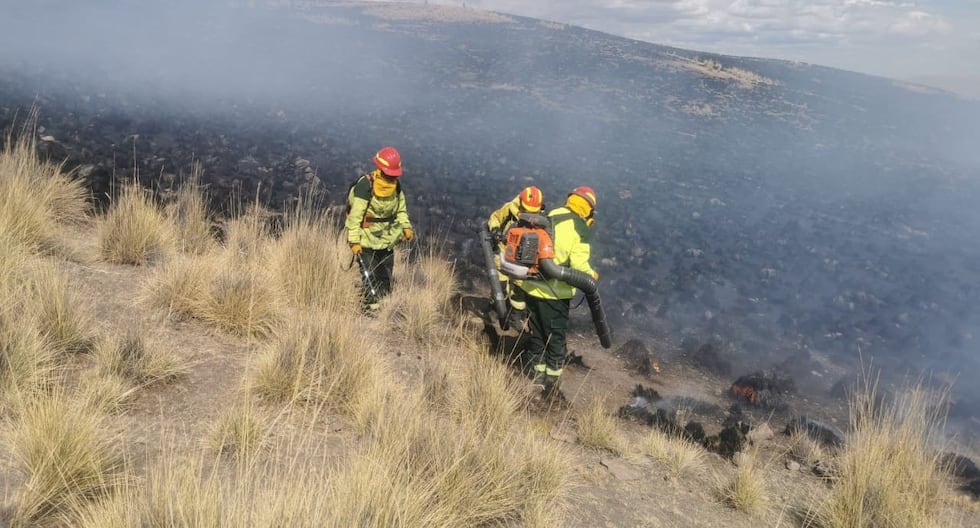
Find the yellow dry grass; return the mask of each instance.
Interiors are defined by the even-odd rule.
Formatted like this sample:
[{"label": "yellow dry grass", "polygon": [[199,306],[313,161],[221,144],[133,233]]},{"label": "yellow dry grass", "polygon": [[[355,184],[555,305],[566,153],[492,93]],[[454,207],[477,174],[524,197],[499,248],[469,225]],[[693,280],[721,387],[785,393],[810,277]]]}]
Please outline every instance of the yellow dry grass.
[{"label": "yellow dry grass", "polygon": [[683,438],[669,435],[658,429],[654,429],[639,443],[639,449],[641,453],[654,459],[666,465],[668,470],[668,476],[672,479],[683,477],[689,474],[696,473],[704,469],[706,451],[702,447]]},{"label": "yellow dry grass", "polygon": [[450,302],[457,289],[453,265],[434,251],[418,257],[415,262],[409,262],[409,252],[401,251],[397,259],[393,292],[382,304],[380,318],[390,327],[407,336],[418,343],[425,343],[444,331]]},{"label": "yellow dry grass", "polygon": [[137,326],[124,333],[107,335],[96,344],[93,353],[93,358],[101,375],[119,377],[134,385],[145,386],[155,383],[170,381],[186,372],[188,368],[165,345],[161,340],[142,327]]},{"label": "yellow dry grass", "polygon": [[15,468],[25,479],[25,484],[20,488],[10,515],[10,526],[38,526],[54,523],[71,525],[71,512],[77,504],[104,497],[119,483],[122,476],[122,458],[117,444],[118,436],[106,426],[104,414],[62,394],[56,393],[27,401],[5,435],[16,461]]},{"label": "yellow dry grass", "polygon": [[726,503],[734,508],[756,516],[761,516],[767,512],[771,501],[770,493],[767,486],[764,468],[759,459],[758,449],[742,452],[734,473],[727,481],[721,483],[721,493]]},{"label": "yellow dry grass", "polygon": [[278,403],[327,405],[332,409],[343,413],[361,426],[368,424],[379,412],[385,397],[384,379],[383,342],[376,339],[365,339],[354,316],[333,313],[311,312],[296,315],[282,330],[278,336],[261,351],[250,381],[251,391],[265,400]]},{"label": "yellow dry grass", "polygon": [[211,215],[208,209],[207,197],[201,184],[203,169],[199,162],[194,162],[190,177],[181,184],[173,201],[166,206],[165,213],[176,228],[176,237],[178,249],[184,252],[192,254],[206,254],[216,247],[216,241],[211,233]]},{"label": "yellow dry grass", "polygon": [[100,256],[108,262],[117,264],[142,265],[162,262],[176,251],[175,226],[162,212],[146,190],[137,183],[132,183],[125,186],[114,200],[99,226],[98,233],[98,246]]},{"label": "yellow dry grass", "polygon": [[82,182],[63,171],[63,167],[40,159],[37,154],[34,130],[37,120],[37,112],[35,108],[30,113],[18,137],[11,133],[6,136],[4,148],[0,152],[0,238],[9,238],[31,253],[67,253],[63,225],[81,223],[86,219],[89,208],[87,197],[88,193]]},{"label": "yellow dry grass", "polygon": [[594,395],[576,416],[578,440],[583,446],[610,451],[616,454],[624,454],[626,447],[626,442],[617,418],[607,412],[605,399],[598,395]]},{"label": "yellow dry grass", "polygon": [[944,419],[942,412],[947,395],[929,393],[921,385],[905,388],[889,403],[881,404],[876,392],[876,383],[866,383],[867,390],[854,393],[850,400],[851,428],[844,447],[835,459],[836,474],[828,497],[815,507],[813,525],[825,528],[855,528],[867,526],[878,526],[902,528],[946,526],[949,519],[944,518],[943,508],[947,476],[939,457]]}]

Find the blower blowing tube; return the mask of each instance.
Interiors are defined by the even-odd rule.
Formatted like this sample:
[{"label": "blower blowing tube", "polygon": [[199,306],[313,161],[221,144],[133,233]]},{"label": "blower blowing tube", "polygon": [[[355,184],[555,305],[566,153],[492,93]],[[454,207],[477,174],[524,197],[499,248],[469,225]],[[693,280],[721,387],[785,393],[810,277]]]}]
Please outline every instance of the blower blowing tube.
[{"label": "blower blowing tube", "polygon": [[507,317],[508,311],[507,301],[501,286],[499,274],[494,261],[493,238],[488,226],[484,224],[481,234],[481,246],[483,251],[485,262],[485,267],[490,284],[493,306],[498,318],[501,329],[507,331],[508,323]]},{"label": "blower blowing tube", "polygon": [[597,281],[587,273],[561,266],[555,263],[553,259],[541,259],[538,264],[541,271],[547,278],[559,280],[579,289],[584,293],[589,306],[594,327],[602,347],[607,349],[611,347],[611,331],[606,319],[599,295]]}]

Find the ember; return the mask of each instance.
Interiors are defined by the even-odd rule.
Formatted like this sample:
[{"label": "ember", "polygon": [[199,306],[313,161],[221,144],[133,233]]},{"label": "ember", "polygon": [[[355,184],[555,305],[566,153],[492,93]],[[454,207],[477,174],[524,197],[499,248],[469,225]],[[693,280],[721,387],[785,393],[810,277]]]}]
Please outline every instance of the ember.
[{"label": "ember", "polygon": [[778,409],[785,408],[786,404],[782,397],[795,392],[795,384],[791,378],[782,376],[771,370],[766,370],[740,377],[733,383],[730,390],[731,394],[735,399],[747,402],[754,406],[770,409]]}]

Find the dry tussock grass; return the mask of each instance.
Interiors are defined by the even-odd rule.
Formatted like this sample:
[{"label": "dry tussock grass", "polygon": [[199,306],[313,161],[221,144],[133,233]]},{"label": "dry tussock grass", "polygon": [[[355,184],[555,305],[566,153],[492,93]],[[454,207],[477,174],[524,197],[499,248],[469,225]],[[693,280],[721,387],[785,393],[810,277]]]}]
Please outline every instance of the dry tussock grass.
[{"label": "dry tussock grass", "polygon": [[704,469],[706,451],[701,447],[683,438],[669,435],[655,428],[642,440],[639,446],[640,452],[666,465],[668,469],[668,476],[673,480],[691,473],[697,473]]},{"label": "dry tussock grass", "polygon": [[176,251],[175,228],[173,224],[159,208],[150,196],[137,182],[125,186],[117,197],[116,196],[98,228],[98,246],[101,257],[108,262],[117,264],[144,265],[163,261]]},{"label": "dry tussock grass", "polygon": [[165,213],[176,228],[176,237],[178,249],[184,252],[192,254],[206,254],[216,247],[216,242],[211,233],[211,215],[208,209],[207,197],[201,185],[201,179],[203,175],[203,168],[199,162],[195,162],[192,167],[191,175],[179,188],[173,201],[166,206]]},{"label": "dry tussock grass", "polygon": [[460,352],[448,367],[462,375],[449,384],[448,398],[450,411],[453,418],[462,428],[473,430],[478,433],[499,438],[507,434],[516,423],[522,400],[520,396],[521,383],[504,364],[488,356],[485,351],[489,349],[489,345],[484,338],[474,338],[460,332],[457,341]]},{"label": "dry tussock grass", "polygon": [[357,282],[350,270],[345,271],[341,265],[342,261],[350,263],[350,251],[344,239],[339,236],[338,230],[327,218],[299,210],[292,214],[284,231],[270,251],[269,265],[287,299],[298,306],[318,309],[355,310],[358,300],[356,287]]},{"label": "dry tussock grass", "polygon": [[90,369],[81,373],[79,381],[78,396],[87,406],[109,414],[117,414],[129,409],[136,400],[139,387],[133,386],[132,382],[117,374],[99,372],[99,369]]},{"label": "dry tussock grass", "polygon": [[626,442],[617,418],[607,412],[604,398],[594,394],[587,404],[576,416],[578,439],[581,444],[587,447],[606,450],[616,454],[624,454],[626,447]]},{"label": "dry tussock grass", "polygon": [[814,525],[824,528],[845,528],[870,526],[919,527],[923,528],[945,526],[949,520],[944,518],[943,509],[947,476],[939,457],[944,419],[942,411],[947,394],[931,394],[920,385],[902,390],[892,402],[882,405],[876,393],[876,384],[868,382],[866,390],[852,395],[850,403],[851,427],[844,446],[836,459],[837,473],[828,497],[814,509]]},{"label": "dry tussock grass", "polygon": [[229,222],[227,241],[224,247],[195,255],[178,255],[155,268],[142,288],[141,300],[145,305],[166,310],[170,316],[196,318],[228,332],[249,337],[271,335],[283,319],[281,294],[268,267],[266,254],[270,241],[267,233],[254,219],[242,218]]},{"label": "dry tussock grass", "polygon": [[103,414],[61,394],[57,393],[28,401],[20,411],[5,436],[16,461],[15,468],[25,479],[24,485],[20,488],[10,513],[10,526],[35,526],[48,524],[55,520],[70,525],[71,511],[79,504],[105,496],[119,484],[122,474],[122,459],[117,445],[118,435],[107,428]]},{"label": "dry tussock grass", "polygon": [[214,425],[208,437],[208,445],[214,450],[220,453],[231,453],[244,461],[250,460],[266,444],[271,424],[269,418],[249,400],[246,399],[225,411]]},{"label": "dry tussock grass", "polygon": [[0,238],[8,237],[32,253],[43,252],[63,253],[68,250],[64,242],[63,225],[82,223],[86,219],[89,208],[87,197],[88,193],[82,182],[63,170],[62,166],[40,160],[36,152],[36,141],[33,134],[37,119],[37,112],[35,108],[29,115],[18,138],[11,133],[7,135],[4,148],[0,153]]},{"label": "dry tussock grass", "polygon": [[202,256],[178,255],[153,269],[141,288],[140,303],[152,308],[165,310],[169,317],[180,319],[198,316],[202,305],[208,294],[208,289],[219,269],[219,260],[212,254]]},{"label": "dry tussock grass", "polygon": [[789,455],[803,464],[807,467],[811,467],[819,461],[826,461],[830,459],[829,454],[822,444],[812,438],[808,435],[795,429],[790,436]]},{"label": "dry tussock grass", "polygon": [[427,255],[421,256],[414,262],[408,262],[409,252],[400,252],[397,260],[395,284],[392,293],[382,304],[380,318],[391,328],[419,343],[424,343],[439,335],[445,328],[450,301],[457,290],[457,285],[452,264],[440,256],[434,251],[430,251]]},{"label": "dry tussock grass", "polygon": [[89,350],[96,337],[95,327],[91,303],[84,298],[62,270],[53,264],[39,259],[33,259],[30,266],[27,288],[26,309],[37,322],[39,330],[54,351],[65,354],[75,353]]},{"label": "dry tussock grass", "polygon": [[116,376],[138,386],[145,386],[158,382],[165,382],[173,380],[186,372],[187,368],[160,340],[141,327],[136,327],[122,334],[113,334],[106,336],[97,343],[93,351],[93,358],[100,373],[106,376]]},{"label": "dry tussock grass", "polygon": [[0,405],[5,405],[18,398],[27,397],[45,390],[54,383],[57,372],[57,357],[39,330],[36,322],[29,316],[17,311],[15,306],[3,305],[0,309]]},{"label": "dry tussock grass", "polygon": [[[331,488],[332,504],[338,505],[339,525],[453,526],[503,525],[556,520],[554,515],[562,510],[560,497],[568,490],[567,454],[555,446],[543,444],[534,435],[515,431],[506,436],[488,435],[476,428],[459,426],[457,421],[430,411],[421,393],[393,397],[373,431],[371,446]],[[376,473],[376,479],[365,478],[368,469]],[[378,479],[391,483],[386,486],[378,486]]]},{"label": "dry tussock grass", "polygon": [[305,314],[298,314],[282,330],[275,340],[265,347],[251,376],[251,392],[271,402],[326,405],[346,415],[362,426],[370,422],[378,413],[385,400],[385,377],[383,359],[383,343],[375,339],[366,340],[354,316],[331,313],[314,312]]},{"label": "dry tussock grass", "polygon": [[722,496],[725,502],[736,509],[750,514],[759,516],[767,512],[771,501],[766,482],[765,468],[759,461],[758,449],[754,448],[750,451],[743,452],[734,473],[728,481],[720,483]]}]

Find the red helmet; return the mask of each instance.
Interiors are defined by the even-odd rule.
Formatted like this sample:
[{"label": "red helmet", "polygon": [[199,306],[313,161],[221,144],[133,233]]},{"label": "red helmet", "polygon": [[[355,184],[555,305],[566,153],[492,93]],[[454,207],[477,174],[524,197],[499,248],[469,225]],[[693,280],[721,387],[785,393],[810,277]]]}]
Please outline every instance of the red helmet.
[{"label": "red helmet", "polygon": [[521,191],[519,197],[522,208],[526,211],[534,213],[540,212],[543,204],[543,193],[535,186],[530,186]]},{"label": "red helmet", "polygon": [[587,201],[592,209],[594,210],[596,205],[596,194],[594,190],[590,187],[586,186],[581,186],[574,189],[568,196],[577,195],[581,197]]},{"label": "red helmet", "polygon": [[392,177],[399,177],[402,173],[402,168],[400,155],[395,148],[388,146],[378,151],[373,160],[376,166],[386,175]]}]

